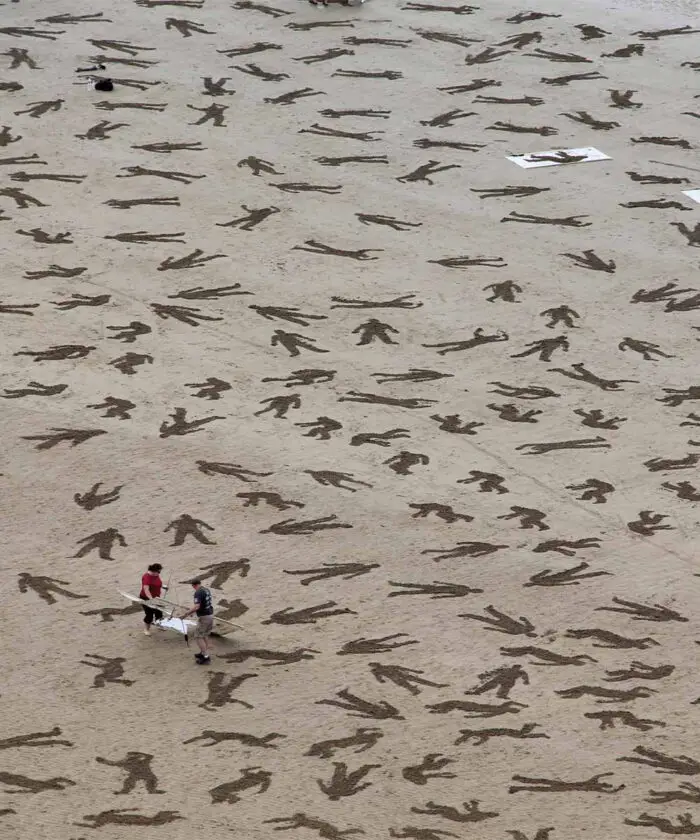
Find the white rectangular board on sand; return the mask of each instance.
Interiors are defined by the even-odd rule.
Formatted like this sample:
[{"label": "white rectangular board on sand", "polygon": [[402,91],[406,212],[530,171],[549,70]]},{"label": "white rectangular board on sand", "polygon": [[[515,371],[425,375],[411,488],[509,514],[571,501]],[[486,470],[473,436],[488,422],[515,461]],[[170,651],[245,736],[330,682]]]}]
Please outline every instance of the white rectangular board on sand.
[{"label": "white rectangular board on sand", "polygon": [[196,627],[196,622],[184,619],[170,617],[172,618],[164,618],[159,621],[155,621],[154,625],[163,629],[169,629],[180,633],[184,635],[188,635],[190,629]]},{"label": "white rectangular board on sand", "polygon": [[508,160],[525,169],[542,167],[555,166],[566,164],[591,162],[612,159],[607,155],[592,147],[582,147],[584,148],[558,149],[535,153],[507,156]]},{"label": "white rectangular board on sand", "polygon": [[700,204],[700,189],[694,189],[692,190],[682,191],[684,195],[688,197],[692,200]]}]

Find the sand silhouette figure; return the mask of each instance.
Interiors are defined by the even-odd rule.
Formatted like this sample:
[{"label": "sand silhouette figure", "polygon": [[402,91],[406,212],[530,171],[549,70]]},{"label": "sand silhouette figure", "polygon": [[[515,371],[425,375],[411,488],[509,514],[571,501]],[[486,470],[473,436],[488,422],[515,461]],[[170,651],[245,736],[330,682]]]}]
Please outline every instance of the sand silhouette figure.
[{"label": "sand silhouette figure", "polygon": [[565,699],[577,699],[587,696],[599,698],[594,701],[597,703],[619,703],[628,702],[640,698],[648,697],[656,691],[644,686],[636,686],[627,690],[590,686],[576,686],[568,689],[556,691],[556,694]]},{"label": "sand silhouette figure", "polygon": [[425,671],[394,665],[387,665],[373,661],[369,666],[372,674],[379,683],[390,682],[415,696],[421,693],[423,689],[418,686],[424,686],[440,688],[447,687],[447,683],[438,683],[421,676]]},{"label": "sand silhouette figure", "polygon": [[58,233],[53,235],[40,228],[33,228],[26,231],[21,229],[17,229],[16,233],[22,235],[31,237],[36,242],[40,244],[72,244],[75,242],[71,238],[71,232]]},{"label": "sand silhouette figure", "polygon": [[512,785],[508,788],[508,793],[515,793],[523,791],[528,791],[544,793],[560,793],[574,791],[613,794],[625,788],[624,784],[616,786],[608,781],[599,781],[607,776],[613,776],[612,772],[598,774],[586,780],[578,782],[572,782],[555,779],[529,777],[518,775],[513,775],[513,780],[522,784]]},{"label": "sand silhouette figure", "polygon": [[675,621],[687,623],[688,619],[677,611],[659,604],[647,605],[624,599],[613,597],[611,601],[618,606],[610,607],[597,607],[595,611],[603,611],[623,613],[631,616],[633,620],[638,620],[658,622]]},{"label": "sand silhouette figure", "polygon": [[307,586],[312,583],[337,577],[347,580],[366,574],[372,570],[380,567],[378,563],[371,564],[359,562],[352,562],[348,563],[324,563],[319,567],[301,570],[284,570],[284,574],[299,576],[301,585]]},{"label": "sand silhouette figure", "polygon": [[430,753],[425,756],[420,764],[411,766],[404,767],[402,771],[402,775],[404,779],[418,785],[426,785],[430,779],[437,778],[456,778],[456,774],[451,772],[439,772],[445,767],[455,762],[454,760],[437,753]]},{"label": "sand silhouette figure", "polygon": [[234,804],[241,799],[240,793],[255,788],[259,789],[254,793],[263,794],[268,790],[271,784],[272,774],[258,767],[243,768],[240,778],[233,781],[221,784],[209,790],[212,804]]},{"label": "sand silhouette figure", "polygon": [[524,635],[530,637],[534,637],[537,635],[534,626],[530,620],[522,616],[516,619],[500,611],[492,606],[487,606],[484,611],[486,615],[479,615],[466,613],[459,616],[461,617],[483,622],[484,629],[510,635]]},{"label": "sand silhouette figure", "polygon": [[476,421],[462,421],[460,415],[456,414],[443,416],[439,415],[431,415],[431,419],[439,422],[439,429],[454,434],[462,434],[473,435],[477,434],[476,429],[486,424]]},{"label": "sand silhouette figure", "polygon": [[567,485],[567,489],[577,491],[583,493],[578,498],[584,501],[591,501],[595,504],[605,504],[607,501],[607,496],[616,490],[614,486],[608,482],[593,478],[590,478],[581,484]]},{"label": "sand silhouette figure", "polygon": [[509,699],[510,693],[521,681],[523,685],[529,685],[529,676],[521,666],[516,664],[511,666],[506,665],[478,675],[480,683],[468,691],[467,694],[479,695],[493,691],[496,697],[503,699]]},{"label": "sand silhouette figure", "polygon": [[615,417],[605,418],[601,409],[575,409],[574,414],[582,417],[581,425],[593,428],[613,430],[619,429],[621,423],[625,422],[629,418],[623,417]]},{"label": "sand silhouette figure", "polygon": [[[361,486],[370,488],[374,485],[356,479],[350,474],[327,470],[305,470],[304,472],[310,475],[315,481],[323,486],[330,486],[354,492]],[[358,485],[355,487],[350,485]]]},{"label": "sand silhouette figure", "polygon": [[537,416],[543,414],[543,411],[536,409],[522,409],[513,403],[507,403],[499,405],[494,403],[489,403],[486,407],[494,411],[498,412],[499,419],[505,420],[509,422],[526,423],[538,423]]},{"label": "sand silhouette figure", "polygon": [[507,264],[502,257],[444,257],[443,259],[437,260],[428,260],[428,262],[448,268],[467,268],[478,265],[483,266],[487,266],[490,268],[506,268]]},{"label": "sand silhouette figure", "polygon": [[209,476],[214,475],[222,475],[234,477],[245,483],[254,482],[256,478],[268,477],[274,473],[270,472],[259,472],[244,467],[238,464],[222,462],[211,462],[198,459],[197,464],[199,471]]},{"label": "sand silhouette figure", "polygon": [[50,605],[58,602],[57,601],[56,595],[75,600],[88,598],[89,596],[75,593],[65,589],[69,582],[52,578],[47,576],[36,575],[26,572],[18,574],[18,585],[20,593],[24,594],[31,590],[37,594],[44,602]]},{"label": "sand silhouette figure", "polygon": [[267,413],[273,413],[274,419],[287,419],[287,413],[291,410],[297,410],[301,408],[301,397],[297,394],[287,394],[268,398],[260,401],[265,407],[254,413],[254,416],[260,416]]},{"label": "sand silhouette figure", "polygon": [[639,519],[626,523],[629,530],[642,536],[653,536],[657,531],[664,530],[670,530],[674,527],[667,523],[661,524],[663,520],[669,518],[664,514],[659,514],[649,510],[639,511]]},{"label": "sand silhouette figure", "polygon": [[602,570],[588,572],[590,564],[583,562],[568,569],[557,571],[546,569],[532,575],[528,581],[522,585],[525,587],[538,586],[560,586],[579,585],[581,581],[594,577],[607,576],[611,575],[612,573]]},{"label": "sand silhouette figure", "polygon": [[411,812],[416,813],[442,817],[448,820],[460,823],[466,823],[479,822],[499,816],[499,812],[481,810],[479,799],[462,802],[463,810],[450,806],[437,804],[433,801],[428,801],[424,808],[412,807]]},{"label": "sand silhouette figure", "polygon": [[[108,363],[121,373],[129,376],[136,375],[138,368],[149,364],[153,364],[154,358],[152,355],[132,352],[128,352]],[[129,407],[134,407],[134,404],[127,400],[118,400],[117,402],[122,404],[129,403]],[[110,397],[109,400],[115,400]]]},{"label": "sand silhouette figure", "polygon": [[412,514],[412,518],[426,518],[432,514],[449,524],[460,521],[471,522],[475,518],[467,514],[456,514],[451,506],[438,503],[410,503],[409,507],[416,510],[416,513]]},{"label": "sand silhouette figure", "polygon": [[297,520],[290,518],[274,524],[259,533],[271,533],[284,536],[293,535],[306,535],[321,531],[339,529],[352,528],[353,526],[348,523],[336,522],[338,515],[332,514],[330,515],[310,520]]},{"label": "sand silhouette figure", "polygon": [[610,107],[623,108],[639,108],[643,107],[643,103],[632,102],[632,96],[638,91],[634,90],[627,90],[623,92],[619,90],[610,90],[611,102]]},{"label": "sand silhouette figure", "polygon": [[206,545],[212,545],[216,542],[209,539],[204,532],[204,529],[211,531],[215,529],[203,520],[195,518],[188,514],[182,514],[168,524],[163,532],[173,531],[173,541],[170,546],[178,546],[183,545],[187,537],[191,537],[200,543]]},{"label": "sand silhouette figure", "polygon": [[636,819],[625,818],[625,824],[639,826],[652,827],[656,828],[663,833],[672,834],[696,834],[700,832],[700,824],[694,823],[692,815],[688,812],[676,816],[677,823],[673,823],[673,818],[659,817],[643,813]]},{"label": "sand silhouette figure", "polygon": [[369,432],[359,433],[353,436],[350,441],[350,446],[375,445],[382,447],[389,447],[393,440],[409,438],[410,436],[407,429],[398,428],[376,433]]},{"label": "sand silhouette figure", "polygon": [[675,666],[671,665],[663,665],[656,667],[636,661],[632,661],[628,669],[607,670],[605,680],[611,682],[618,682],[636,679],[643,679],[656,680],[663,679],[671,675],[675,671]]},{"label": "sand silhouette figure", "polygon": [[229,57],[235,57],[240,55],[255,54],[253,53],[269,50],[280,50],[284,48],[281,45],[270,42],[255,42],[253,44],[241,47],[216,51]]},{"label": "sand silhouette figure", "polygon": [[24,747],[42,747],[61,746],[74,747],[74,742],[58,738],[63,732],[59,726],[54,726],[51,730],[43,732],[37,732],[0,739],[0,750]]},{"label": "sand silhouette figure", "polygon": [[[107,396],[102,403],[90,404],[86,407],[98,410],[104,410],[103,417],[114,417],[123,420],[131,419],[130,410],[136,407],[134,403],[128,400]],[[123,370],[118,364],[112,365],[123,373],[129,373]]]},{"label": "sand silhouette figure", "polygon": [[527,646],[505,647],[500,647],[500,652],[505,656],[531,656],[535,658],[531,663],[535,665],[552,666],[581,666],[587,663],[595,663],[597,660],[588,655],[582,654],[572,656],[558,653],[547,649],[528,645]]},{"label": "sand silhouette figure", "polygon": [[676,484],[672,484],[671,482],[664,482],[661,486],[676,493],[679,498],[688,501],[700,501],[700,491],[693,485],[689,482],[685,481],[681,481]]},{"label": "sand silhouette figure", "polygon": [[118,795],[129,794],[136,788],[137,784],[141,783],[149,794],[162,794],[166,792],[158,788],[158,780],[150,766],[154,756],[150,754],[130,750],[123,759],[114,760],[96,756],[96,762],[107,766],[122,769],[127,775],[120,790],[114,792]]},{"label": "sand silhouette figure", "polygon": [[109,623],[113,622],[115,616],[119,616],[132,615],[137,613],[142,615],[142,607],[138,604],[133,603],[123,608],[108,607],[85,611],[81,611],[80,614],[87,616],[99,615],[102,623]]},{"label": "sand silhouette figure", "polygon": [[651,637],[637,638],[626,637],[611,631],[595,628],[590,629],[580,629],[576,630],[572,629],[567,630],[565,635],[567,638],[580,639],[594,639],[592,643],[593,647],[618,649],[636,649],[643,650],[653,646],[657,646],[661,643]]},{"label": "sand silhouette figure", "polygon": [[[261,380],[263,382],[281,382],[285,383],[285,387],[295,387],[301,385],[310,385],[332,381],[335,377],[336,371],[332,370],[314,369],[301,369],[292,372],[288,377],[266,377]],[[282,316],[287,320],[292,320],[298,316],[291,315],[291,309],[288,317],[286,313]],[[258,307],[249,307],[253,309],[263,309]],[[265,314],[264,317],[272,317],[272,315]],[[301,322],[306,326],[309,322]],[[305,317],[318,317],[316,316],[302,316]],[[265,309],[273,309],[273,307],[269,307]]]},{"label": "sand silhouette figure", "polygon": [[232,389],[232,385],[216,377],[208,377],[203,383],[186,383],[186,387],[196,389],[195,397],[212,400],[217,400],[221,399],[221,394]]},{"label": "sand silhouette figure", "polygon": [[0,304],[0,313],[4,314],[23,315],[33,317],[34,313],[32,310],[38,308],[39,304]]},{"label": "sand silhouette figure", "polygon": [[382,766],[375,764],[364,765],[351,772],[344,762],[333,762],[334,772],[329,782],[320,779],[316,782],[322,791],[332,801],[336,801],[341,798],[355,795],[372,786],[371,782],[361,782],[372,770]]},{"label": "sand silhouette figure", "polygon": [[226,621],[231,621],[245,614],[250,608],[240,599],[234,599],[218,598],[215,616]]},{"label": "sand silhouette figure", "polygon": [[341,430],[343,426],[340,422],[324,416],[319,416],[316,420],[304,423],[296,423],[293,425],[303,428],[307,428],[310,430],[304,434],[304,437],[311,437],[320,440],[330,440],[333,432]]},{"label": "sand silhouette figure", "polygon": [[84,654],[90,661],[82,660],[81,663],[100,670],[100,673],[94,676],[92,688],[103,688],[109,683],[130,686],[134,684],[134,681],[123,678],[124,671],[123,664],[126,660],[124,657],[115,657],[111,658],[96,654]]},{"label": "sand silhouette figure", "polygon": [[421,165],[411,172],[396,178],[397,181],[404,183],[419,182],[423,181],[430,185],[434,185],[434,181],[428,176],[453,169],[461,167],[457,164],[451,164],[441,165],[438,161],[430,160],[425,164]]},{"label": "sand silhouette figure", "polygon": [[426,706],[431,714],[447,714],[457,711],[467,718],[487,718],[509,714],[518,714],[527,705],[511,701],[500,703],[481,703],[473,701],[450,700]]},{"label": "sand silhouette figure", "polygon": [[208,695],[206,700],[199,704],[199,707],[208,711],[214,711],[229,704],[240,705],[248,709],[253,709],[252,705],[240,699],[233,697],[233,693],[245,683],[248,679],[255,678],[258,674],[246,673],[228,677],[224,672],[208,672]]},{"label": "sand silhouette figure", "polygon": [[488,742],[491,738],[498,737],[504,737],[525,740],[543,738],[547,739],[551,737],[544,733],[533,731],[540,726],[534,723],[524,724],[519,729],[502,727],[475,729],[464,729],[460,730],[460,737],[455,741],[455,745],[460,745],[464,743],[469,743],[474,746],[479,746]]},{"label": "sand silhouette figure", "polygon": [[[242,578],[247,577],[251,568],[250,561],[246,558],[242,558],[238,560],[223,561],[202,567],[200,572],[195,576],[201,580],[209,580],[208,587],[215,589],[221,589],[233,574],[237,574]],[[181,583],[190,583],[190,580],[185,580]]]},{"label": "sand silhouette figure", "polygon": [[432,601],[446,598],[464,597],[470,594],[483,592],[483,590],[477,588],[473,588],[465,584],[460,584],[441,581],[434,581],[429,584],[395,582],[389,580],[389,585],[399,588],[399,591],[389,592],[388,598],[406,595],[428,595]]},{"label": "sand silhouette figure", "polygon": [[187,409],[179,407],[174,409],[173,413],[169,416],[173,422],[162,421],[160,428],[160,438],[166,438],[175,435],[183,435],[192,434],[201,431],[202,427],[217,420],[221,420],[226,418],[220,416],[216,416],[194,420],[187,420]]},{"label": "sand silhouette figure", "polygon": [[129,808],[125,809],[111,809],[95,814],[83,815],[83,822],[74,822],[73,825],[96,829],[111,825],[124,826],[157,826],[166,825],[176,821],[185,819],[177,811],[167,810],[157,811],[151,816],[142,815],[138,809]]},{"label": "sand silhouette figure", "polygon": [[265,820],[266,824],[276,824],[273,831],[283,831],[307,828],[316,832],[322,840],[342,840],[350,835],[365,834],[364,830],[357,828],[339,829],[334,825],[321,819],[310,816],[302,812],[296,812],[288,817],[278,817]]},{"label": "sand silhouette figure", "polygon": [[665,727],[666,723],[659,721],[648,719],[639,718],[629,711],[616,710],[614,711],[600,711],[583,713],[585,718],[599,721],[599,728],[602,730],[616,729],[617,723],[641,731],[648,731],[652,729],[656,726]]},{"label": "sand silhouette figure", "polygon": [[246,215],[225,223],[217,223],[217,227],[226,227],[237,228],[244,231],[251,231],[271,216],[281,212],[280,208],[273,206],[255,209],[251,209],[246,205],[241,205],[242,209],[246,211]]},{"label": "sand silhouette figure", "polygon": [[80,558],[87,556],[91,551],[97,551],[100,559],[113,560],[112,552],[116,546],[127,547],[126,541],[122,534],[115,528],[108,528],[89,535],[79,540],[78,543],[82,543],[82,547],[76,553],[73,557]]},{"label": "sand silhouette figure", "polygon": [[372,639],[362,638],[347,642],[343,646],[336,654],[340,655],[363,654],[371,654],[384,653],[403,646],[418,644],[417,640],[392,641],[408,635],[403,633],[398,633],[380,638]]},{"label": "sand silhouette figure", "polygon": [[221,658],[228,662],[240,663],[252,659],[258,659],[264,662],[263,667],[271,667],[280,665],[284,666],[308,660],[312,660],[316,657],[312,655],[319,652],[316,650],[300,648],[290,652],[273,651],[264,649],[248,649],[222,654]]},{"label": "sand silhouette figure", "polygon": [[386,701],[372,702],[351,693],[349,689],[344,689],[336,693],[339,700],[319,700],[316,704],[335,706],[348,712],[350,716],[377,720],[388,719],[404,720],[403,716],[399,715],[398,709]]},{"label": "sand silhouette figure", "polygon": [[116,175],[117,178],[146,177],[157,177],[185,184],[189,184],[196,180],[207,177],[205,174],[197,175],[184,172],[152,169],[145,168],[137,165],[138,166],[124,167],[122,168],[130,174],[126,175]]},{"label": "sand silhouette figure", "polygon": [[200,308],[177,305],[170,305],[154,303],[150,307],[156,315],[163,320],[167,320],[171,318],[187,325],[196,327],[200,326],[200,322],[222,321],[222,317],[207,315],[201,312]]},{"label": "sand silhouette figure", "polygon": [[226,286],[206,288],[199,286],[183,290],[175,294],[167,296],[171,299],[206,300],[217,299],[229,296],[244,295],[249,295],[253,293],[241,289],[241,283],[235,283]]},{"label": "sand silhouette figure", "polygon": [[356,612],[347,608],[339,607],[334,600],[308,607],[297,609],[290,607],[274,612],[263,624],[280,624],[284,625],[299,624],[314,624],[320,619],[343,615],[356,615]]},{"label": "sand silhouette figure", "polygon": [[25,793],[29,794],[34,793],[39,793],[51,790],[56,790],[61,791],[71,786],[75,786],[76,782],[63,777],[57,777],[44,780],[35,779],[19,774],[2,771],[0,773],[0,783],[9,788],[6,792],[10,794]]},{"label": "sand silhouette figure", "polygon": [[300,356],[302,350],[318,353],[326,353],[331,351],[315,346],[316,339],[296,333],[292,333],[277,329],[274,332],[270,342],[271,347],[281,346],[285,348],[291,357]]},{"label": "sand silhouette figure", "polygon": [[264,749],[279,749],[279,746],[271,742],[280,738],[286,738],[287,736],[274,732],[261,737],[256,736],[245,733],[231,732],[223,732],[212,730],[203,730],[201,735],[193,737],[182,743],[187,744],[202,741],[210,741],[202,746],[213,746],[220,743],[233,742],[237,742],[247,747],[256,747]]},{"label": "sand silhouette figure", "polygon": [[393,838],[412,838],[412,840],[441,840],[446,837],[458,837],[456,833],[445,830],[425,828],[420,828],[413,826],[406,826],[401,829],[389,828],[389,836]]},{"label": "sand silhouette figure", "polygon": [[378,743],[384,735],[381,729],[374,727],[359,727],[353,735],[316,743],[308,749],[305,755],[324,759],[331,758],[340,750],[354,748],[353,753],[359,753],[370,749]]},{"label": "sand silhouette figure", "polygon": [[510,492],[504,485],[505,478],[495,473],[490,473],[478,470],[469,470],[470,478],[459,479],[456,483],[465,484],[470,484],[474,483],[478,484],[480,492],[495,492],[500,495]]},{"label": "sand silhouette figure", "polygon": [[117,334],[106,337],[114,340],[118,340],[124,343],[133,343],[141,336],[150,334],[152,331],[151,327],[138,321],[131,321],[128,325],[122,326],[108,326],[106,330],[112,330]]}]

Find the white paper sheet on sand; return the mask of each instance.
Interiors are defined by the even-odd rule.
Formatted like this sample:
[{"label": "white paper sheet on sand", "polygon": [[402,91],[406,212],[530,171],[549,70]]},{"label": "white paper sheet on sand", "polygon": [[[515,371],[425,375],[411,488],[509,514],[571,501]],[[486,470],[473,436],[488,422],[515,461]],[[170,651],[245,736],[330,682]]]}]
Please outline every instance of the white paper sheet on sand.
[{"label": "white paper sheet on sand", "polygon": [[[567,163],[566,159],[558,160],[554,159],[558,156],[582,156],[584,159],[574,162],[581,163],[612,159],[607,155],[592,147],[582,147],[584,148],[561,149],[556,149],[542,152],[510,156],[506,158],[522,168],[532,168],[554,166],[562,165]],[[542,160],[543,156],[548,159]],[[569,165],[573,161],[568,161]]]},{"label": "white paper sheet on sand", "polygon": [[692,200],[700,204],[700,189],[694,189],[692,190],[683,191],[683,194],[690,198]]},{"label": "white paper sheet on sand", "polygon": [[165,629],[172,630],[186,635],[188,632],[190,627],[194,627],[197,622],[176,618],[164,618],[159,621],[154,622],[155,626]]}]

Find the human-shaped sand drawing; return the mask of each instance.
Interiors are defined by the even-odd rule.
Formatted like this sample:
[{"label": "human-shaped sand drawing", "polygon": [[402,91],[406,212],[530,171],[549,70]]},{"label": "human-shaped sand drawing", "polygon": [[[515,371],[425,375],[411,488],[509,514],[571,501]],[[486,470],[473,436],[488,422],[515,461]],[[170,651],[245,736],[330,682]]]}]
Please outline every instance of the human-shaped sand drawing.
[{"label": "human-shaped sand drawing", "polygon": [[151,763],[154,757],[153,755],[137,751],[129,751],[123,759],[113,760],[97,756],[95,760],[100,764],[121,769],[127,774],[121,789],[114,793],[118,795],[130,794],[140,782],[145,788],[148,794],[162,794],[166,792],[158,788],[158,780],[151,768]]}]

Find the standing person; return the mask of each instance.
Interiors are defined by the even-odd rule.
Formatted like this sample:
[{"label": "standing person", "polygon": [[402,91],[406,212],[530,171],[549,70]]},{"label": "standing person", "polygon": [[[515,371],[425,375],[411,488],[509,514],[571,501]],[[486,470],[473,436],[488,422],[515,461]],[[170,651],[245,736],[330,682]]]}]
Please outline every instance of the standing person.
[{"label": "standing person", "polygon": [[[141,581],[142,585],[139,597],[145,601],[160,597],[162,591],[168,588],[163,585],[160,575],[163,567],[158,563],[148,565],[148,570],[142,577]],[[147,636],[151,635],[150,629],[153,621],[160,621],[163,617],[163,612],[144,603],[143,608],[145,615],[143,620],[145,625],[143,633]]]},{"label": "standing person", "polygon": [[194,606],[183,615],[183,619],[195,613],[198,618],[194,633],[194,637],[200,650],[194,657],[199,665],[210,664],[209,645],[209,640],[213,627],[213,609],[212,596],[210,590],[203,586],[200,578],[196,578],[191,581],[194,591]]}]

